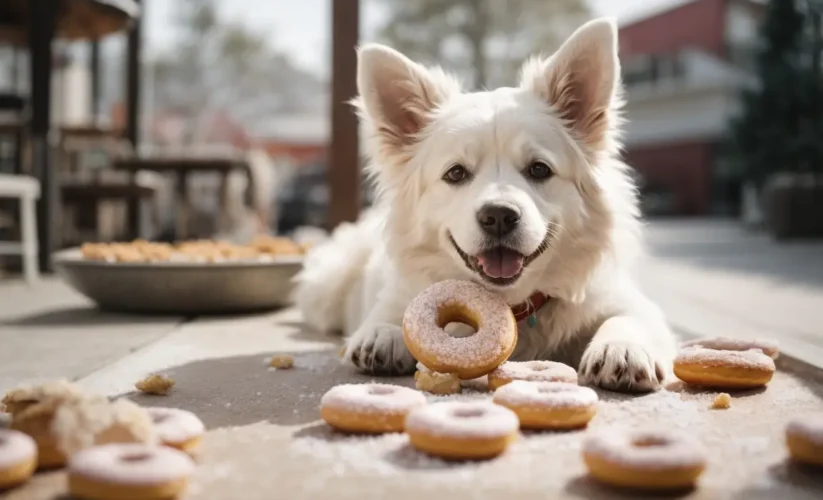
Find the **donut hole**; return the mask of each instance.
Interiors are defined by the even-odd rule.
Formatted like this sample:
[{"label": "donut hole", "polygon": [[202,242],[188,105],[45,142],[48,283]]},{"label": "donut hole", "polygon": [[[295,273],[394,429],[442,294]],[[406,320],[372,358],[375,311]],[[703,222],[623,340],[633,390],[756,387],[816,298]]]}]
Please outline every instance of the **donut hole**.
[{"label": "donut hole", "polygon": [[551,386],[541,386],[537,388],[537,392],[543,394],[554,394],[562,392],[569,392],[569,390],[563,387]]},{"label": "donut hole", "polygon": [[374,395],[388,395],[394,393],[395,389],[390,387],[380,386],[374,386],[369,388],[369,394]]},{"label": "donut hole", "polygon": [[544,365],[534,365],[530,367],[531,369],[531,371],[539,372],[544,371],[549,369],[549,367]]},{"label": "donut hole", "polygon": [[478,408],[459,408],[454,411],[453,415],[458,418],[475,418],[482,417],[486,413],[484,409]]},{"label": "donut hole", "polygon": [[477,333],[479,327],[479,323],[474,315],[463,306],[455,304],[445,304],[439,308],[436,323],[442,329],[449,335],[456,338],[460,338],[469,337]]},{"label": "donut hole", "polygon": [[151,453],[147,452],[140,452],[136,452],[126,453],[120,456],[120,461],[127,463],[134,463],[143,462],[148,460],[152,457]]},{"label": "donut hole", "polygon": [[162,423],[166,421],[170,418],[171,418],[171,415],[167,414],[158,414],[156,413],[151,416],[153,423],[158,424]]},{"label": "donut hole", "polygon": [[651,436],[645,436],[633,440],[632,443],[633,446],[639,448],[644,448],[661,447],[669,445],[670,441],[661,437]]}]

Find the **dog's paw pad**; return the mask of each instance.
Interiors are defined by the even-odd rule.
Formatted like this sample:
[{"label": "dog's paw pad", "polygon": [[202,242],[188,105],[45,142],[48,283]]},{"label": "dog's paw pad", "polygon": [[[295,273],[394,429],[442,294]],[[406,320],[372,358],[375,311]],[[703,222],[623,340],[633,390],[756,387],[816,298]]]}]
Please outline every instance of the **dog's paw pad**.
[{"label": "dog's paw pad", "polygon": [[605,389],[630,392],[649,392],[659,388],[664,379],[664,369],[644,347],[636,343],[624,342],[603,342],[590,345],[584,354],[580,364],[579,373],[582,383],[595,385]]},{"label": "dog's paw pad", "polygon": [[400,327],[388,324],[379,325],[360,329],[348,340],[344,358],[348,360],[360,371],[368,374],[379,375],[405,375],[413,373],[416,362],[404,344]]}]

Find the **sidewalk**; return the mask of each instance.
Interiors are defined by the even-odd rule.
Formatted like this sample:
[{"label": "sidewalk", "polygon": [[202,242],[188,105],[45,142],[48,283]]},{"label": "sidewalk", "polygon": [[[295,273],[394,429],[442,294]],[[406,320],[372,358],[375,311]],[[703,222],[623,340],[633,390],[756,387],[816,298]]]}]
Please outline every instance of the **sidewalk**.
[{"label": "sidewalk", "polygon": [[699,220],[679,221],[652,221],[647,228],[647,241],[650,255],[639,265],[638,272],[643,289],[663,307],[673,327],[684,336],[772,337],[780,341],[784,350],[803,361],[823,367],[823,242],[809,242],[775,243],[763,234],[748,232],[734,221]]}]

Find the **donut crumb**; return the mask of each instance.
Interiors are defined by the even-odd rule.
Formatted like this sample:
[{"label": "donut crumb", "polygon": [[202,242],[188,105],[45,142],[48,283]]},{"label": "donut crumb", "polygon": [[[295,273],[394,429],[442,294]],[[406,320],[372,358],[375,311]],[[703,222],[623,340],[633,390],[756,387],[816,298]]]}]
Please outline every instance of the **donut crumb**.
[{"label": "donut crumb", "polygon": [[417,371],[415,374],[415,385],[417,389],[422,391],[440,395],[447,395],[460,393],[462,389],[460,380],[457,375],[448,373],[440,373],[428,371]]},{"label": "donut crumb", "polygon": [[292,356],[288,355],[276,355],[271,358],[270,363],[270,367],[278,369],[288,369],[292,368],[294,364],[294,360]]},{"label": "donut crumb", "polygon": [[730,394],[726,393],[720,393],[715,397],[711,406],[711,409],[726,409],[730,408],[731,404],[731,398]]},{"label": "donut crumb", "polygon": [[169,376],[162,374],[151,374],[134,384],[135,388],[143,393],[155,395],[167,395],[175,384],[175,381]]}]

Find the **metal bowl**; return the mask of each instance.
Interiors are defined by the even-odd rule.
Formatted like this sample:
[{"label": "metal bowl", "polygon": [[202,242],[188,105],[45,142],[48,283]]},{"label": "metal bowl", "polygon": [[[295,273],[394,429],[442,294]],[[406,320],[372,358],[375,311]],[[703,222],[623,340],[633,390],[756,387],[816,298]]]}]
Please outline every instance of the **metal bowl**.
[{"label": "metal bowl", "polygon": [[56,271],[69,285],[96,303],[101,309],[124,312],[156,313],[192,315],[238,313],[271,310],[288,305],[293,288],[292,279],[302,267],[303,258],[290,256],[278,257],[270,261],[251,260],[210,263],[179,262],[135,263],[105,262],[83,259],[79,248],[57,251],[53,257]]}]

